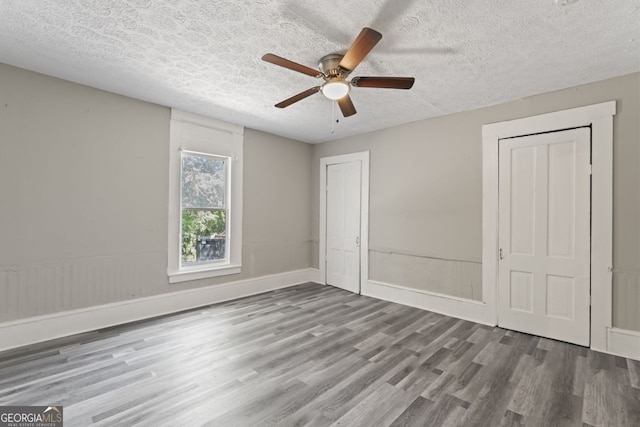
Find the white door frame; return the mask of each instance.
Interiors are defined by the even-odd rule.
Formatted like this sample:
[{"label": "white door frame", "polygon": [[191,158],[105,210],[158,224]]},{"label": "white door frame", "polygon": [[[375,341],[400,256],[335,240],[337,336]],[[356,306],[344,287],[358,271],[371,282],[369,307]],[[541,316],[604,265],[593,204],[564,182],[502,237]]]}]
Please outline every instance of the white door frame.
[{"label": "white door frame", "polygon": [[498,177],[499,139],[587,126],[591,126],[592,148],[591,239],[591,348],[600,351],[607,351],[607,335],[612,326],[612,242],[613,184],[613,117],[616,113],[616,100],[603,103],[514,120],[484,125],[482,130],[483,134],[483,235],[482,280],[483,300],[487,306],[492,323],[497,326],[498,244]]},{"label": "white door frame", "polygon": [[360,272],[359,293],[361,293],[367,282],[368,278],[368,263],[369,241],[368,237],[369,207],[369,151],[360,152],[336,156],[324,157],[320,159],[320,188],[319,255],[319,267],[321,283],[326,284],[326,208],[327,204],[326,193],[327,167],[329,165],[357,161],[361,161],[361,204],[360,213],[361,217],[360,222]]}]

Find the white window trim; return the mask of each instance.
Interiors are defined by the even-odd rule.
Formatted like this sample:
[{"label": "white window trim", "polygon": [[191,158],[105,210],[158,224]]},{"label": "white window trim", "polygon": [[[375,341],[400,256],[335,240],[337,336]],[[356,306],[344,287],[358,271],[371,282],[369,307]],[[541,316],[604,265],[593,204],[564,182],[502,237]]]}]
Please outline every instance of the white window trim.
[{"label": "white window trim", "polygon": [[[243,185],[243,140],[244,128],[239,125],[235,125],[210,118],[176,110],[171,111],[170,137],[169,178],[168,253],[168,265],[167,272],[170,283],[175,283],[241,273],[242,265],[242,207],[243,197],[242,193]],[[223,264],[213,263],[186,269],[180,269],[180,223],[181,219],[180,192],[181,150],[200,153],[207,155],[230,158],[229,190],[227,196],[230,215],[227,219],[228,225],[230,253],[228,261]],[[229,146],[225,147],[226,152],[222,152],[213,145],[210,149],[202,146],[192,147],[183,137],[184,126],[199,126],[228,134]]]},{"label": "white window trim", "polygon": [[503,122],[484,125],[482,130],[483,139],[483,277],[482,282],[483,300],[489,308],[490,324],[497,324],[498,234],[498,147],[499,139],[591,125],[592,133],[591,266],[591,348],[600,351],[609,351],[607,336],[612,328],[612,268],[613,156],[613,117],[616,113],[616,101],[608,101],[603,103]]}]

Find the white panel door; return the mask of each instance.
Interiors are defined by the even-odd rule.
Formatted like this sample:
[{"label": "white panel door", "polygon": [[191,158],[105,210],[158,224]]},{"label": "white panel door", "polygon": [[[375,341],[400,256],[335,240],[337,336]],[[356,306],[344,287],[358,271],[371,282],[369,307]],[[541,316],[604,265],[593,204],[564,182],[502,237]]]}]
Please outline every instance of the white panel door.
[{"label": "white panel door", "polygon": [[590,128],[580,128],[571,130],[500,140],[499,151],[499,246],[498,323],[502,327],[587,346],[589,342],[590,316]]},{"label": "white panel door", "polygon": [[332,164],[327,166],[327,175],[326,189],[327,193],[326,262],[326,283],[356,293],[360,291],[360,240],[361,172],[361,161],[354,161],[346,163]]}]

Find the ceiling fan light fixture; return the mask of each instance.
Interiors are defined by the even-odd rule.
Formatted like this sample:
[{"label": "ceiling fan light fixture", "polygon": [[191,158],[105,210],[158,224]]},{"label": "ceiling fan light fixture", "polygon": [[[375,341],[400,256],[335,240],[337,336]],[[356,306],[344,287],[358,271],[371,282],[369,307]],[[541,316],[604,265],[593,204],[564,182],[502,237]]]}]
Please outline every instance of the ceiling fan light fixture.
[{"label": "ceiling fan light fixture", "polygon": [[342,80],[330,80],[325,83],[321,88],[323,95],[329,99],[334,100],[340,99],[349,94],[350,90],[350,85],[346,81]]},{"label": "ceiling fan light fixture", "polygon": [[[275,105],[276,108],[285,108],[312,95],[322,92],[325,97],[336,102],[345,118],[352,116],[357,112],[349,95],[351,87],[399,89],[409,89],[413,86],[415,79],[411,77],[354,77],[347,81],[351,73],[381,39],[383,35],[372,29],[365,26],[345,54],[333,53],[326,55],[319,60],[318,71],[311,68],[270,53],[263,55],[262,60],[278,66],[323,80],[324,84],[312,87],[289,98]],[[563,0],[567,1],[578,1],[576,0]]]}]

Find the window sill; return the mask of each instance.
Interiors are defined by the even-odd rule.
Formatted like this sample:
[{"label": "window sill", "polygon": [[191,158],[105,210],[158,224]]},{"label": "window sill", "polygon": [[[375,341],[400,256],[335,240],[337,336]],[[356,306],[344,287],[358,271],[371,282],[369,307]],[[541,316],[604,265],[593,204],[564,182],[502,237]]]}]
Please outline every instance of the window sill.
[{"label": "window sill", "polygon": [[221,276],[241,273],[241,265],[235,264],[233,265],[226,265],[218,267],[210,267],[205,269],[201,269],[180,271],[173,271],[168,273],[169,279],[169,283],[176,283]]}]

